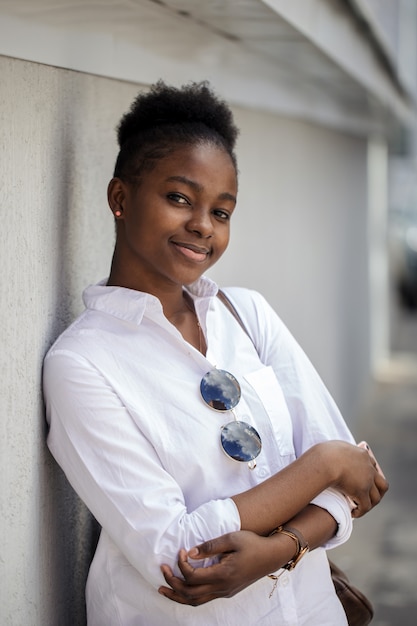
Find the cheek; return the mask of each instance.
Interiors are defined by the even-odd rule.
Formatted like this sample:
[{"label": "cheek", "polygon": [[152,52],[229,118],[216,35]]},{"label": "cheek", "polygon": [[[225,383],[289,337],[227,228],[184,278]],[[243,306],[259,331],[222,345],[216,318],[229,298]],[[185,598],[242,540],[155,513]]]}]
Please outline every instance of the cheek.
[{"label": "cheek", "polygon": [[217,235],[217,244],[215,254],[217,260],[225,251],[229,243],[230,237],[230,232],[229,228],[225,228],[223,233]]},{"label": "cheek", "polygon": [[223,246],[226,247],[227,247],[228,244],[230,239],[230,221],[228,221],[224,228],[224,232],[223,230],[222,235]]},{"label": "cheek", "polygon": [[163,230],[167,220],[160,216],[157,210],[149,210],[148,207],[142,208],[137,206],[131,217],[129,227],[134,236],[138,236],[145,239],[150,238],[159,231]]}]

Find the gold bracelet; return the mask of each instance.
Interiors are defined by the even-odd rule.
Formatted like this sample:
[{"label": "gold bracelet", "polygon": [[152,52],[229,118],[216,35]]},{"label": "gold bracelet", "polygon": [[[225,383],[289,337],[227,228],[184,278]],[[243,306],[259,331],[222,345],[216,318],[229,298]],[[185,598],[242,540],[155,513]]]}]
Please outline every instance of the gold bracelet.
[{"label": "gold bracelet", "polygon": [[282,568],[289,571],[293,570],[298,563],[305,554],[309,551],[309,547],[308,543],[297,529],[290,527],[285,527],[281,525],[269,534],[271,536],[275,534],[280,533],[284,534],[290,537],[296,542],[297,548],[296,552],[293,558],[288,561]]},{"label": "gold bracelet", "polygon": [[281,526],[282,525],[272,531],[269,536],[280,533],[284,534],[290,537],[296,542],[297,548],[295,555],[290,561],[279,569],[283,569],[278,575],[274,574],[269,574],[268,577],[274,581],[272,589],[268,597],[271,598],[277,586],[279,578],[285,569],[289,571],[293,570],[302,557],[308,552],[309,546],[300,532],[293,528]]}]

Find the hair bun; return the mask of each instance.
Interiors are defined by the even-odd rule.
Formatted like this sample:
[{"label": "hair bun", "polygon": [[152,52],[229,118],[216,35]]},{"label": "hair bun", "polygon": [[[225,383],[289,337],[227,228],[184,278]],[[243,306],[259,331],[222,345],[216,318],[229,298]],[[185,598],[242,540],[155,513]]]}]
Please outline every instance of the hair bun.
[{"label": "hair bun", "polygon": [[180,88],[167,86],[161,79],[147,92],[139,94],[132,104],[130,111],[123,116],[117,130],[118,141],[120,148],[131,138],[154,128],[166,125],[203,124],[220,135],[232,151],[238,134],[238,128],[234,125],[232,114],[227,104],[218,98],[210,88],[208,82],[191,83]]}]

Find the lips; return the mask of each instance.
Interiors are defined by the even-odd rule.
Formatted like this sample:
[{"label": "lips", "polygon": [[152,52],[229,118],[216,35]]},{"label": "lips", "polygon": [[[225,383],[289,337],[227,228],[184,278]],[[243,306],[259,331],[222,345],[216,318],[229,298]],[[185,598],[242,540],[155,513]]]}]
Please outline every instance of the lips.
[{"label": "lips", "polygon": [[194,245],[189,243],[181,242],[172,242],[175,246],[178,251],[185,257],[194,261],[201,262],[205,260],[209,254],[210,250],[204,247]]}]

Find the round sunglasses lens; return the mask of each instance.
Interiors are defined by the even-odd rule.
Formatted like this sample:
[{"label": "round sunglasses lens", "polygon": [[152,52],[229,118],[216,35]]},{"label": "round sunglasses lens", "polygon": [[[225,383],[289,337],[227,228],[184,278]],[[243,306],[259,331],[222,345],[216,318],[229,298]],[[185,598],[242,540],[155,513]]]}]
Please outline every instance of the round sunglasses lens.
[{"label": "round sunglasses lens", "polygon": [[237,461],[249,462],[254,460],[260,453],[262,446],[260,435],[253,427],[245,422],[237,421],[232,421],[223,427],[221,433],[221,442],[223,449],[227,455]]},{"label": "round sunglasses lens", "polygon": [[213,369],[205,374],[202,379],[200,385],[201,394],[206,403],[214,409],[221,411],[232,410],[238,403],[241,396],[241,389],[239,384],[235,377],[225,370]]}]

